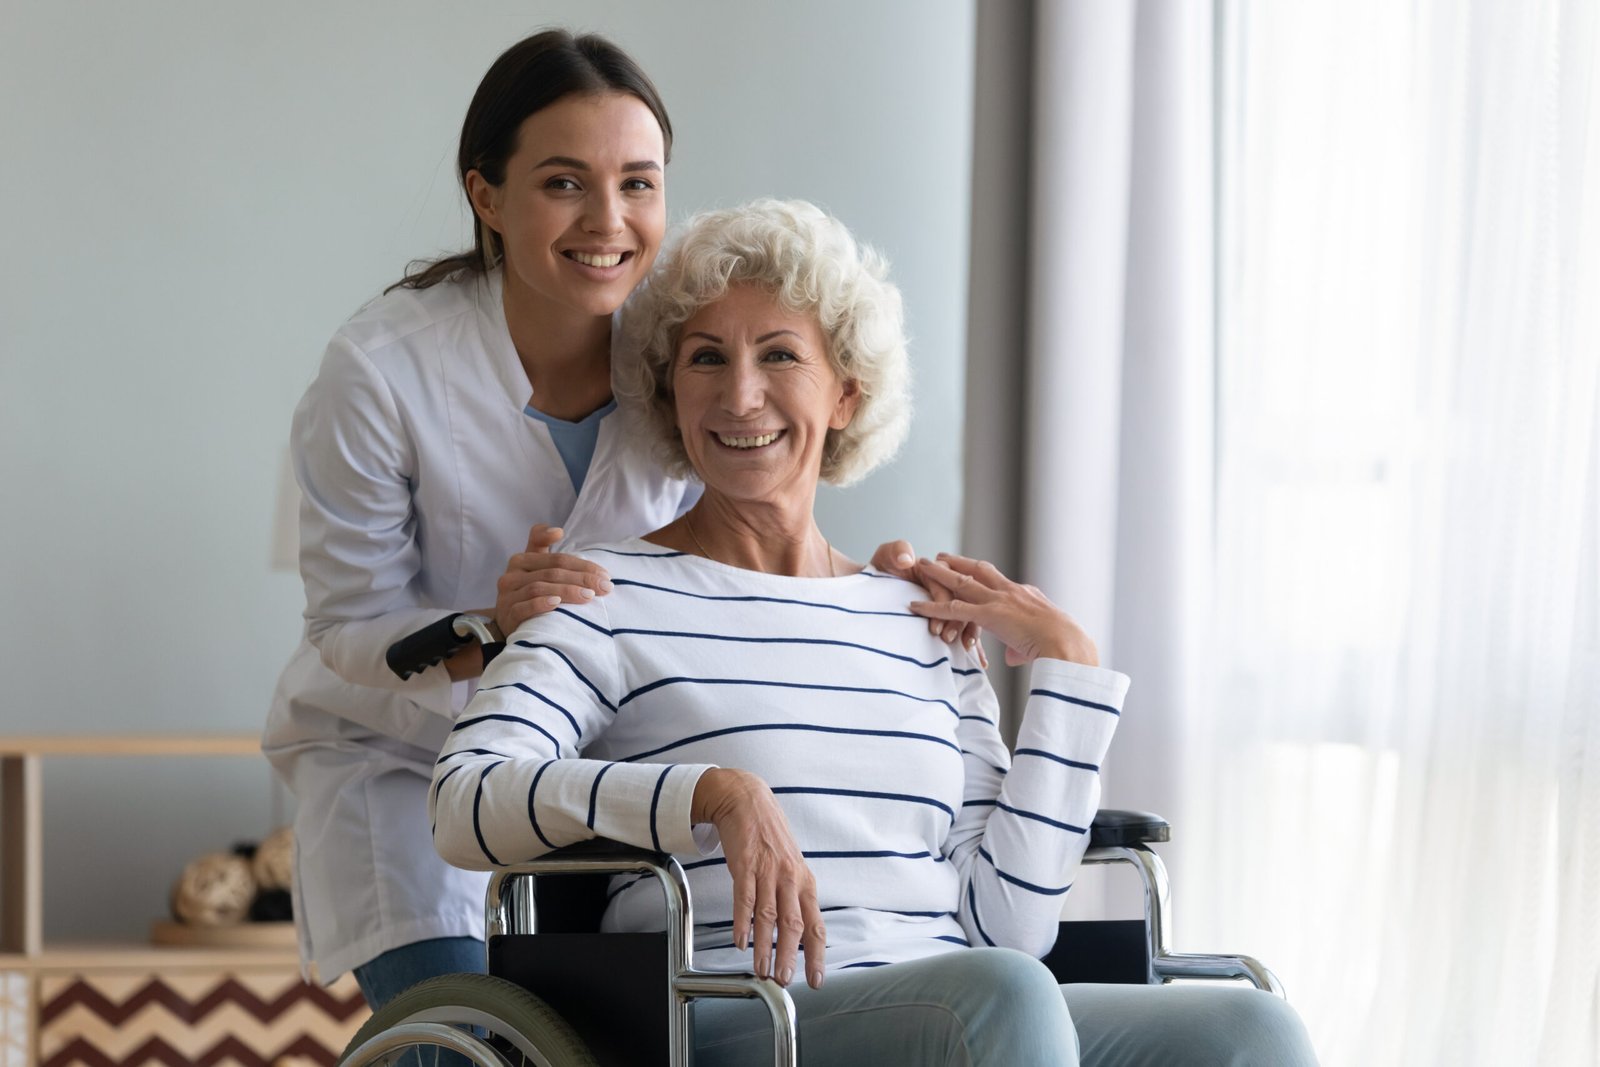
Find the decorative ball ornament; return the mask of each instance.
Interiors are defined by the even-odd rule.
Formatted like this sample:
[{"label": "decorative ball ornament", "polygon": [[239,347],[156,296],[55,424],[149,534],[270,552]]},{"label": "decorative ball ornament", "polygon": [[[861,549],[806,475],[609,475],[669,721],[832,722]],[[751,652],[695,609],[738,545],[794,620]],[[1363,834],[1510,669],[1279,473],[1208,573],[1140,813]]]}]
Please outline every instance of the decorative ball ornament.
[{"label": "decorative ball ornament", "polygon": [[211,927],[235,925],[244,919],[256,894],[256,885],[249,861],[238,855],[216,852],[203,855],[190,862],[184,869],[173,889],[171,903],[174,917],[187,925]]},{"label": "decorative ball ornament", "polygon": [[258,887],[262,890],[281,890],[290,888],[292,877],[293,851],[293,835],[291,827],[285,826],[280,828],[267,837],[256,849],[252,862],[252,871]]}]

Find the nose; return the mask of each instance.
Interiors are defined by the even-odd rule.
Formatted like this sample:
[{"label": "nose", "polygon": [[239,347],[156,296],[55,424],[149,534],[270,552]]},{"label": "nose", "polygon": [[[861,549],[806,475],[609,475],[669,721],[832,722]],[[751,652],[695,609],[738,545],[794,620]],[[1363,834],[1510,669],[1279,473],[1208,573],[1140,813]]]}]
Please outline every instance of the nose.
[{"label": "nose", "polygon": [[613,189],[602,188],[593,192],[585,201],[585,210],[582,222],[586,232],[600,236],[608,236],[620,233],[623,229],[622,204],[620,192]]},{"label": "nose", "polygon": [[746,416],[759,412],[764,405],[764,383],[759,370],[753,360],[738,358],[731,361],[723,380],[722,405],[727,413],[734,416]]}]

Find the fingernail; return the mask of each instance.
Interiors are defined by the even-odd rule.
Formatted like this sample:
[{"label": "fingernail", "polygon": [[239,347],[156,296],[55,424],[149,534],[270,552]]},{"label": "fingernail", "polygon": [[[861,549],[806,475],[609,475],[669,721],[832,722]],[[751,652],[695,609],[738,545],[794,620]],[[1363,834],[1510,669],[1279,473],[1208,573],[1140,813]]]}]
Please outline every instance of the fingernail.
[{"label": "fingernail", "polygon": [[824,980],[824,973],[820,970],[808,971],[808,982],[811,987],[815,989],[820,988]]},{"label": "fingernail", "polygon": [[595,591],[584,587],[581,591],[581,596],[586,600],[594,598],[595,594]]},{"label": "fingernail", "polygon": [[600,588],[602,592],[609,593],[615,587],[610,579],[602,579],[600,583]]},{"label": "fingernail", "polygon": [[966,648],[970,651],[974,650],[976,645],[976,640],[972,638],[967,638],[965,642]]},{"label": "fingernail", "polygon": [[915,563],[915,557],[909,553],[901,553],[897,558],[897,562],[903,566],[909,566]]},{"label": "fingernail", "polygon": [[786,966],[780,972],[778,978],[780,984],[786,986],[790,984],[793,978],[793,967]]},{"label": "fingernail", "polygon": [[558,596],[550,596],[545,598],[545,602],[550,606],[555,606],[561,604],[561,598]]}]

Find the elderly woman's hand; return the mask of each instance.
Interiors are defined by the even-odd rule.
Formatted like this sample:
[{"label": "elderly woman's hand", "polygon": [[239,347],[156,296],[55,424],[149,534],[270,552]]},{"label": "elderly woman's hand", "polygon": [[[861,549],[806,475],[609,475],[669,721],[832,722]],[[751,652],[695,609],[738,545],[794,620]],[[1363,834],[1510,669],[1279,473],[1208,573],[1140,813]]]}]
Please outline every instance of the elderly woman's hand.
[{"label": "elderly woman's hand", "polygon": [[755,975],[788,985],[793,977],[797,950],[803,943],[807,983],[815,989],[822,985],[827,931],[817,901],[815,880],[771,790],[761,778],[745,771],[714,768],[703,773],[693,794],[691,815],[695,823],[711,822],[718,831],[733,881],[733,940],[740,949],[753,945]]},{"label": "elderly woman's hand", "polygon": [[[881,544],[871,559],[872,566],[882,572],[910,581],[918,581],[915,555],[909,541],[899,540]],[[976,652],[983,666],[987,667],[987,656],[979,642],[981,627],[974,623],[964,625],[930,617],[929,629],[932,635],[951,643],[959,639],[965,647]],[[942,586],[929,585],[929,594],[937,604],[949,600],[949,594]]]},{"label": "elderly woman's hand", "polygon": [[941,554],[936,561],[920,560],[916,567],[919,579],[931,589],[940,588],[948,593],[948,602],[916,601],[910,604],[911,611],[928,618],[980,625],[1007,645],[1006,662],[1014,667],[1044,656],[1098,667],[1098,654],[1093,641],[1072,618],[1053,604],[1038,588],[1013,582],[990,563],[950,554]]},{"label": "elderly woman's hand", "polygon": [[607,572],[598,564],[577,556],[549,551],[564,535],[563,529],[540,523],[531,528],[526,549],[510,558],[506,570],[498,581],[494,618],[503,636],[508,636],[527,619],[552,610],[561,603],[583,603],[611,591],[612,586]]}]

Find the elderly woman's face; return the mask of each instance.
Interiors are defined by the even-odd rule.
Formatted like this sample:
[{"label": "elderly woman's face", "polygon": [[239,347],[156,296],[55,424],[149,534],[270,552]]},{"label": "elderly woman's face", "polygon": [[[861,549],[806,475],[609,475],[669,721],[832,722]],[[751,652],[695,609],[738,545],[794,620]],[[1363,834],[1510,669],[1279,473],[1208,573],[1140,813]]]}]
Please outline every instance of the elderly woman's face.
[{"label": "elderly woman's face", "polygon": [[855,382],[842,382],[828,359],[826,339],[814,314],[789,312],[763,287],[736,284],[719,300],[701,309],[683,325],[672,373],[678,424],[690,463],[709,489],[738,500],[808,504],[817,482],[827,430],[847,427],[859,400]]}]

